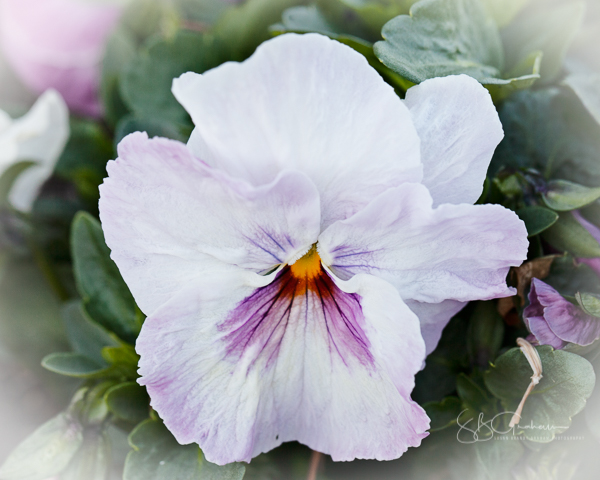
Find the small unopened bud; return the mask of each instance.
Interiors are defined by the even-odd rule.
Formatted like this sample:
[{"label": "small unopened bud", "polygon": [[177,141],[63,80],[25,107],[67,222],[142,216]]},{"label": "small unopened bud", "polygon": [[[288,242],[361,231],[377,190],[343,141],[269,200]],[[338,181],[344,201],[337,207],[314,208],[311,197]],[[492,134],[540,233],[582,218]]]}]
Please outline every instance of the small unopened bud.
[{"label": "small unopened bud", "polygon": [[520,403],[509,424],[509,427],[513,427],[519,422],[524,405],[529,395],[535,386],[539,383],[542,378],[542,363],[539,355],[536,349],[526,340],[522,338],[518,338],[517,343],[523,353],[528,361],[533,371],[531,381]]}]

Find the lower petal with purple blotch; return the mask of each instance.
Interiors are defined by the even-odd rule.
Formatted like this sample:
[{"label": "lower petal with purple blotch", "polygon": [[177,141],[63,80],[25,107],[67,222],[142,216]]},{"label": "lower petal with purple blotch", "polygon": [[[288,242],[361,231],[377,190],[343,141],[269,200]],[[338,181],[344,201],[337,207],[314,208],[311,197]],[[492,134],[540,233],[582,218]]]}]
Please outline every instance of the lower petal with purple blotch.
[{"label": "lower petal with purple blotch", "polygon": [[346,282],[333,278],[322,266],[314,248],[301,260],[265,277],[233,267],[219,279],[211,278],[191,287],[154,312],[146,321],[136,347],[140,355],[140,383],[147,386],[154,407],[180,443],[198,443],[209,461],[219,464],[248,460],[287,441],[296,440],[337,460],[368,458],[387,460],[397,458],[410,446],[418,446],[430,424],[426,414],[409,396],[414,384],[414,375],[420,368],[426,352],[417,318],[402,301],[393,286],[373,276],[361,274]]}]

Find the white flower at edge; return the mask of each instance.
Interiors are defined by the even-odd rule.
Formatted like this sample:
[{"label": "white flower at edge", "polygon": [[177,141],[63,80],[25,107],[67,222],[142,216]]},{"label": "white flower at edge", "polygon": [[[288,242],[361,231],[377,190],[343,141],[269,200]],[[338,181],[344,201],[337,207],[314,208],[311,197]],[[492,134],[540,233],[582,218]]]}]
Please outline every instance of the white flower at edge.
[{"label": "white flower at edge", "polygon": [[9,196],[9,200],[14,207],[22,211],[29,211],[42,185],[50,176],[69,136],[69,119],[68,108],[59,94],[52,89],[42,94],[26,115],[14,121],[6,112],[0,110],[0,175],[17,163],[24,161],[32,161],[36,163],[19,175],[12,187]]},{"label": "white flower at edge", "polygon": [[499,205],[472,205],[479,198],[492,153],[504,133],[488,92],[477,81],[464,75],[429,80],[409,90],[403,102],[358,52],[323,36],[286,34],[264,43],[245,63],[227,63],[201,75],[189,73],[174,81],[174,93],[196,124],[188,145],[135,132],[119,144],[119,158],[106,166],[109,176],[101,187],[100,215],[111,254],[141,309],[148,315],[135,347],[140,355],[140,383],[146,385],[154,408],[180,443],[198,443],[209,461],[219,464],[249,460],[287,441],[298,441],[337,460],[396,458],[427,435],[430,419],[409,396],[428,349],[433,349],[447,320],[468,301],[512,295],[505,282],[509,267],[525,260],[528,244],[524,223],[512,212]]}]

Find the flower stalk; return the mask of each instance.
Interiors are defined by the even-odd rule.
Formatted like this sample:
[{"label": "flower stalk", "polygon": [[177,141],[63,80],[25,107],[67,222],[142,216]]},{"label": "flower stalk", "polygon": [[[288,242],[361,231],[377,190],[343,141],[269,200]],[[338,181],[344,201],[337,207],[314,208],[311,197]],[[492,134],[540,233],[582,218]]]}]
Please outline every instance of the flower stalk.
[{"label": "flower stalk", "polygon": [[311,456],[307,478],[307,480],[317,480],[317,474],[323,455],[321,452],[315,451],[313,449]]},{"label": "flower stalk", "polygon": [[542,372],[542,363],[539,355],[536,349],[526,340],[522,338],[518,338],[517,343],[523,353],[528,361],[533,371],[530,383],[520,403],[509,424],[511,428],[518,424],[520,420],[522,411],[526,401],[531,392],[543,377]]}]

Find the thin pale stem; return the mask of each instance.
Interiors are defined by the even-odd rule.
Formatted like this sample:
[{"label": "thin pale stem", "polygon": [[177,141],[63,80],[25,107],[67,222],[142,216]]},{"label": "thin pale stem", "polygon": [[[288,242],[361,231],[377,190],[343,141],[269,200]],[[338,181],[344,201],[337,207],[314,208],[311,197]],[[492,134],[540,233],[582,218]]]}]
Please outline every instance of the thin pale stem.
[{"label": "thin pale stem", "polygon": [[529,395],[535,386],[535,383],[531,382],[528,387],[518,407],[510,421],[509,426],[511,428],[518,424],[520,420],[522,411],[526,401]]},{"label": "thin pale stem", "polygon": [[317,480],[317,474],[320,464],[322,456],[322,453],[313,450],[311,456],[308,474],[306,480]]},{"label": "thin pale stem", "polygon": [[517,343],[531,366],[533,373],[530,383],[520,403],[509,424],[511,428],[518,424],[520,420],[523,408],[528,397],[534,388],[540,381],[542,378],[542,365],[541,360],[537,351],[531,344],[524,339],[518,337]]}]

